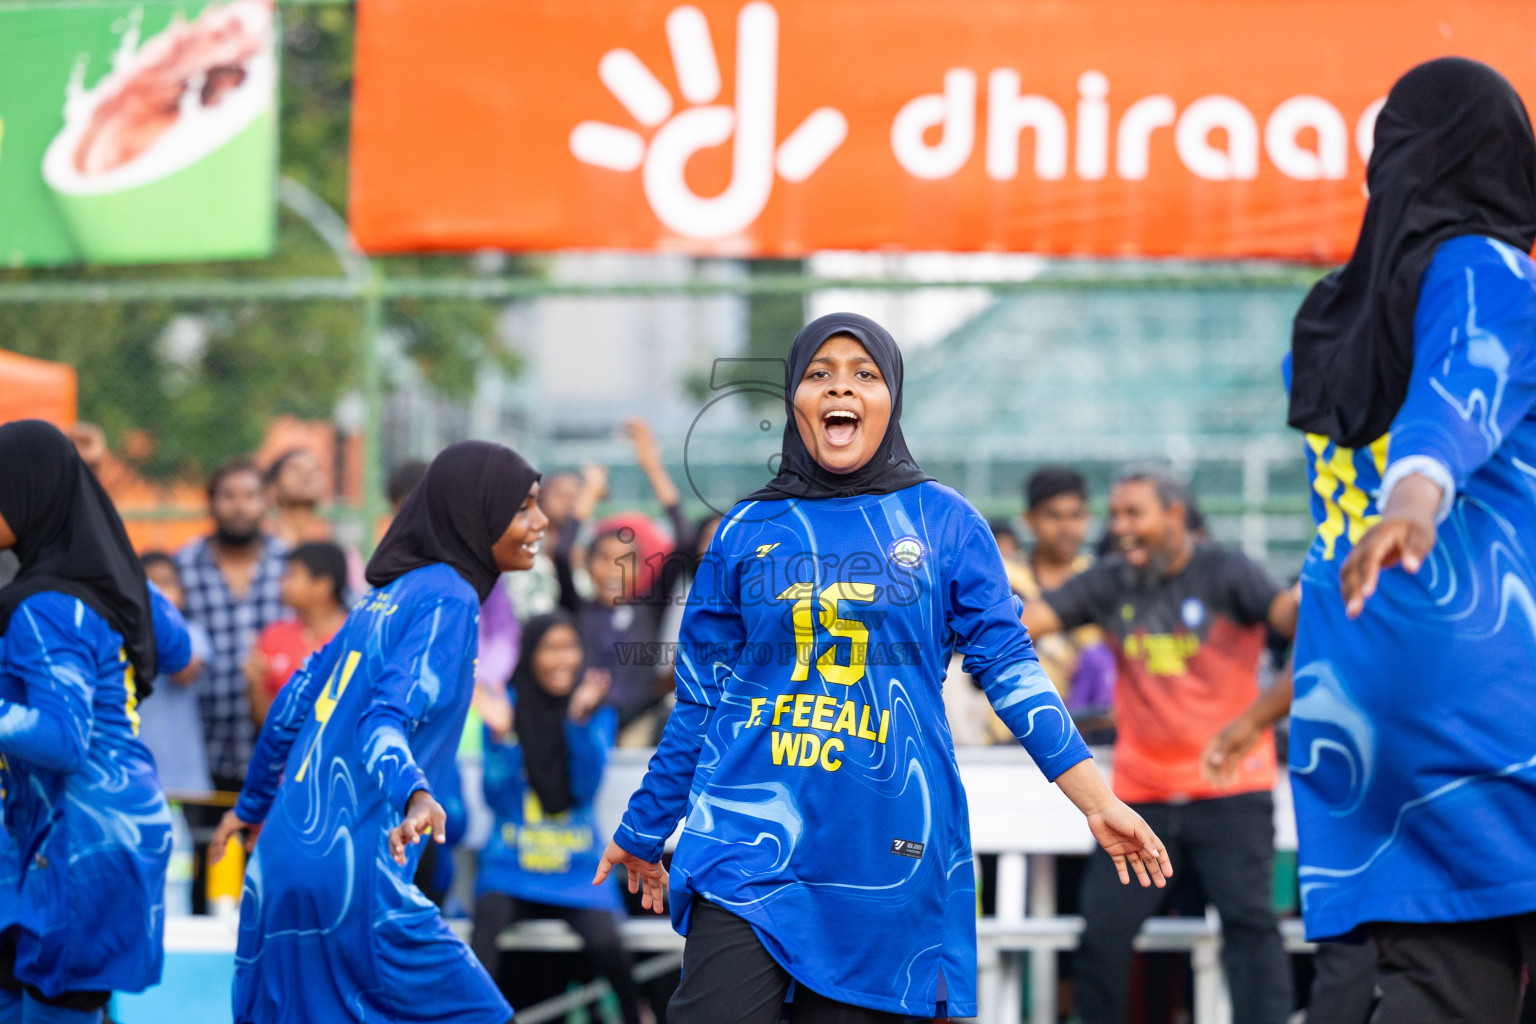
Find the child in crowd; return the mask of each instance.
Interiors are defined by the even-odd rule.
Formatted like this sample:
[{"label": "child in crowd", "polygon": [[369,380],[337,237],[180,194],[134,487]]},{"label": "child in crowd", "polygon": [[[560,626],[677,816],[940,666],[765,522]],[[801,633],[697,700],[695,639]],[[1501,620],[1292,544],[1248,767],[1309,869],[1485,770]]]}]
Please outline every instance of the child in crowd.
[{"label": "child in crowd", "polygon": [[274,622],[265,628],[254,645],[245,667],[253,723],[260,728],[276,695],[310,654],[324,646],[345,622],[350,607],[347,592],[348,567],[345,552],[336,545],[325,541],[300,544],[286,556],[280,585],[283,604],[295,617]]}]

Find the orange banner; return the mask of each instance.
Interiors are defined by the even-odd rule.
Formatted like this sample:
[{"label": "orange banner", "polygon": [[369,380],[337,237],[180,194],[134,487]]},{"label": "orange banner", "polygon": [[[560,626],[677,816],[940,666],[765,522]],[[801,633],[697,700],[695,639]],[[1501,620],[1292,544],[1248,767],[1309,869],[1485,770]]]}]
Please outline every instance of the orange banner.
[{"label": "orange banner", "polygon": [[1343,259],[1352,248],[1363,204],[1363,171],[1378,103],[1400,73],[1426,58],[1457,53],[1500,68],[1526,96],[1536,95],[1536,2],[1509,0],[699,0],[364,0],[359,7],[350,222],[368,251],[609,248],[788,257],[819,249],[1004,250],[1067,254]]}]

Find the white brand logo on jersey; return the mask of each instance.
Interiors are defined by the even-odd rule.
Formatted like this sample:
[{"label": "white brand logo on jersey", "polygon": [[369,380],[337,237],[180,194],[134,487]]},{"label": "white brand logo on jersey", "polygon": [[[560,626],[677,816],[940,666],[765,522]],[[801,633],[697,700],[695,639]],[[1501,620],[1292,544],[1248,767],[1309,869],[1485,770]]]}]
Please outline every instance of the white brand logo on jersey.
[{"label": "white brand logo on jersey", "polygon": [[914,570],[922,565],[925,554],[925,549],[919,540],[912,536],[905,536],[895,541],[891,546],[888,553],[891,561],[903,569]]}]

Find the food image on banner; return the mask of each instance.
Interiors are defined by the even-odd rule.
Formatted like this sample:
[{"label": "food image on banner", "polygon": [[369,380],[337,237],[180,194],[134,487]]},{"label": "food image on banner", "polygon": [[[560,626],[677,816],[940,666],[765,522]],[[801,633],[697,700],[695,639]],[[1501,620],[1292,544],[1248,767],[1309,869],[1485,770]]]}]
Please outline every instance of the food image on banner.
[{"label": "food image on banner", "polygon": [[1414,64],[1449,53],[1487,61],[1527,96],[1536,96],[1536,5],[1518,0],[1073,0],[1069,3],[941,3],[911,0],[369,0],[359,9],[350,208],[354,235],[370,251],[609,248],[737,256],[795,256],[821,249],[1020,251],[1072,255],[1343,259],[1358,232],[1376,114],[1391,83]]},{"label": "food image on banner", "polygon": [[256,257],[271,253],[275,220],[277,81],[274,10],[271,0],[214,0],[201,8],[164,2],[88,4],[0,11],[0,117],[5,123],[0,149],[0,257],[14,265],[76,262],[117,263]]}]

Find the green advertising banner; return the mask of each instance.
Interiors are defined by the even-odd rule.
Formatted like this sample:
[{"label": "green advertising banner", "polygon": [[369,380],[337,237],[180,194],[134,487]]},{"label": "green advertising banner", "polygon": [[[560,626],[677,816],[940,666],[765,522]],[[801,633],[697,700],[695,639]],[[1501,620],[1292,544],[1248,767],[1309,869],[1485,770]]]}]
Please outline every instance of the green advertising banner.
[{"label": "green advertising banner", "polygon": [[274,235],[277,108],[277,49],[272,0],[193,0],[187,3],[98,1],[0,5],[0,262],[11,266],[86,263],[129,263],[259,257],[271,252]]}]

